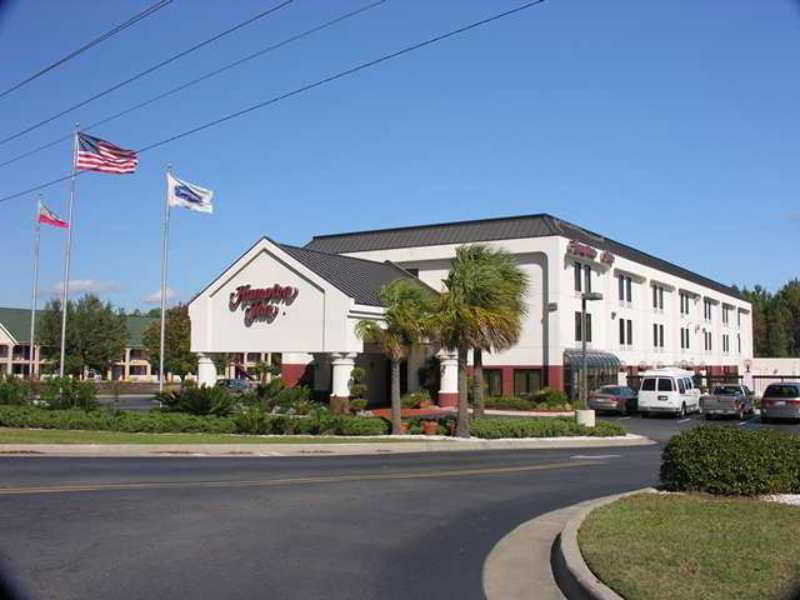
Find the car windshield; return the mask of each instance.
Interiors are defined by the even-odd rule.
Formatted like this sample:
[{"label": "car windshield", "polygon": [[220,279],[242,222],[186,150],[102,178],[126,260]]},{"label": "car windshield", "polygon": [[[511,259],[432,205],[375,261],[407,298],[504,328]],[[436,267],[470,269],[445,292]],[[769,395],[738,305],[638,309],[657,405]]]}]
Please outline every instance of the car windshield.
[{"label": "car windshield", "polygon": [[774,384],[769,386],[765,392],[764,396],[775,397],[782,397],[787,398],[799,396],[798,387],[794,385],[778,384]]},{"label": "car windshield", "polygon": [[735,386],[716,386],[713,390],[713,395],[740,395],[741,391],[739,387]]},{"label": "car windshield", "polygon": [[655,391],[655,378],[645,378],[642,382],[641,391]]},{"label": "car windshield", "polygon": [[600,389],[600,392],[606,394],[610,395],[619,396],[623,395],[622,388],[615,386],[605,386]]}]

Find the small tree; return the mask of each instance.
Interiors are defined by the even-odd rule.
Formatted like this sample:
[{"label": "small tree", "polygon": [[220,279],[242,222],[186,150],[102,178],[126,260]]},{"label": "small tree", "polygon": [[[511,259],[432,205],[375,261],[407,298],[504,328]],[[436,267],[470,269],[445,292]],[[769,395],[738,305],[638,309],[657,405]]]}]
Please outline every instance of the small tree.
[{"label": "small tree", "polygon": [[[188,313],[188,306],[180,304],[167,310],[165,316],[164,371],[180,376],[183,381],[187,374],[193,372],[197,367],[197,356],[190,351],[191,339],[191,323]],[[155,321],[147,327],[143,336],[143,343],[147,351],[149,359],[154,366],[160,364],[160,321]]]},{"label": "small tree", "polygon": [[349,383],[349,388],[351,397],[350,404],[351,409],[355,411],[360,411],[365,409],[368,403],[367,397],[368,387],[365,382],[366,378],[366,372],[364,368],[360,367],[354,367],[351,372],[351,377]]},{"label": "small tree", "polygon": [[407,279],[398,279],[383,287],[380,293],[380,298],[384,305],[384,321],[362,320],[356,324],[356,333],[360,338],[380,345],[391,363],[391,398],[392,432],[395,436],[401,432],[400,364],[412,346],[420,341],[425,334],[429,320],[433,297],[433,293],[418,282]]},{"label": "small tree", "polygon": [[[115,310],[109,302],[104,303],[94,294],[87,294],[76,301],[67,303],[67,324],[65,340],[65,374],[80,376],[84,369],[93,369],[101,374],[107,372],[123,353],[127,343],[127,326],[124,314]],[[49,361],[52,370],[57,370],[59,361],[62,311],[61,301],[52,300],[46,306],[38,322],[37,341],[41,346],[43,357]]]}]

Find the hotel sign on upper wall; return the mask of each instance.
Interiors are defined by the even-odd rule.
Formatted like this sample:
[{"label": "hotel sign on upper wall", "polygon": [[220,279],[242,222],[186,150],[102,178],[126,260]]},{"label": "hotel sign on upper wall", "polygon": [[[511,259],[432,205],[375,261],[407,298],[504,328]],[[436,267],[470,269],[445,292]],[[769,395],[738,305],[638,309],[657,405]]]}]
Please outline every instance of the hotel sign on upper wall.
[{"label": "hotel sign on upper wall", "polygon": [[608,266],[614,265],[615,256],[606,250],[601,253],[593,247],[587,244],[572,239],[568,244],[567,249],[567,255],[569,256],[581,258],[586,258],[593,261],[598,260],[602,263]]},{"label": "hotel sign on upper wall", "polygon": [[281,312],[281,307],[291,305],[299,294],[299,289],[291,286],[282,286],[276,283],[272,287],[262,288],[253,288],[249,285],[238,286],[235,292],[230,293],[229,302],[229,307],[232,312],[241,308],[244,312],[244,325],[250,327],[255,321],[264,321],[271,324]]}]

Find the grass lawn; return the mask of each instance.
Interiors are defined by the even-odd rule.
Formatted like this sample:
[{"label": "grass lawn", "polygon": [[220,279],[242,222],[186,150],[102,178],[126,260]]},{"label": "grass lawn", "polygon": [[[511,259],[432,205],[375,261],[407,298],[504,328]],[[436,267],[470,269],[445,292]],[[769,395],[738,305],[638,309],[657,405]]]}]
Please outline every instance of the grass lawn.
[{"label": "grass lawn", "polygon": [[620,500],[592,512],[581,527],[578,538],[583,556],[590,569],[607,585],[628,600],[702,599],[707,600],[795,598],[800,586],[800,553],[797,548],[800,537],[800,507],[781,505],[743,498],[718,498],[702,495],[684,495],[638,494]]},{"label": "grass lawn", "polygon": [[389,442],[409,442],[418,440],[362,437],[343,438],[326,436],[270,436],[192,433],[133,433],[102,431],[0,428],[0,445],[5,444],[327,444]]}]

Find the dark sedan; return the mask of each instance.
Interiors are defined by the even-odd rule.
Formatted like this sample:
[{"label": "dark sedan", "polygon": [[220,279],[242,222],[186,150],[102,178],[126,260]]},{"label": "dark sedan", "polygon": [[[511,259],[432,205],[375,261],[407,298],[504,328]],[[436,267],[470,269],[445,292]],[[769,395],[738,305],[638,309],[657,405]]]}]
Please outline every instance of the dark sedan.
[{"label": "dark sedan", "polygon": [[590,393],[588,400],[588,408],[593,409],[599,412],[615,412],[626,415],[637,411],[638,398],[636,390],[627,386],[615,385],[606,385]]}]

